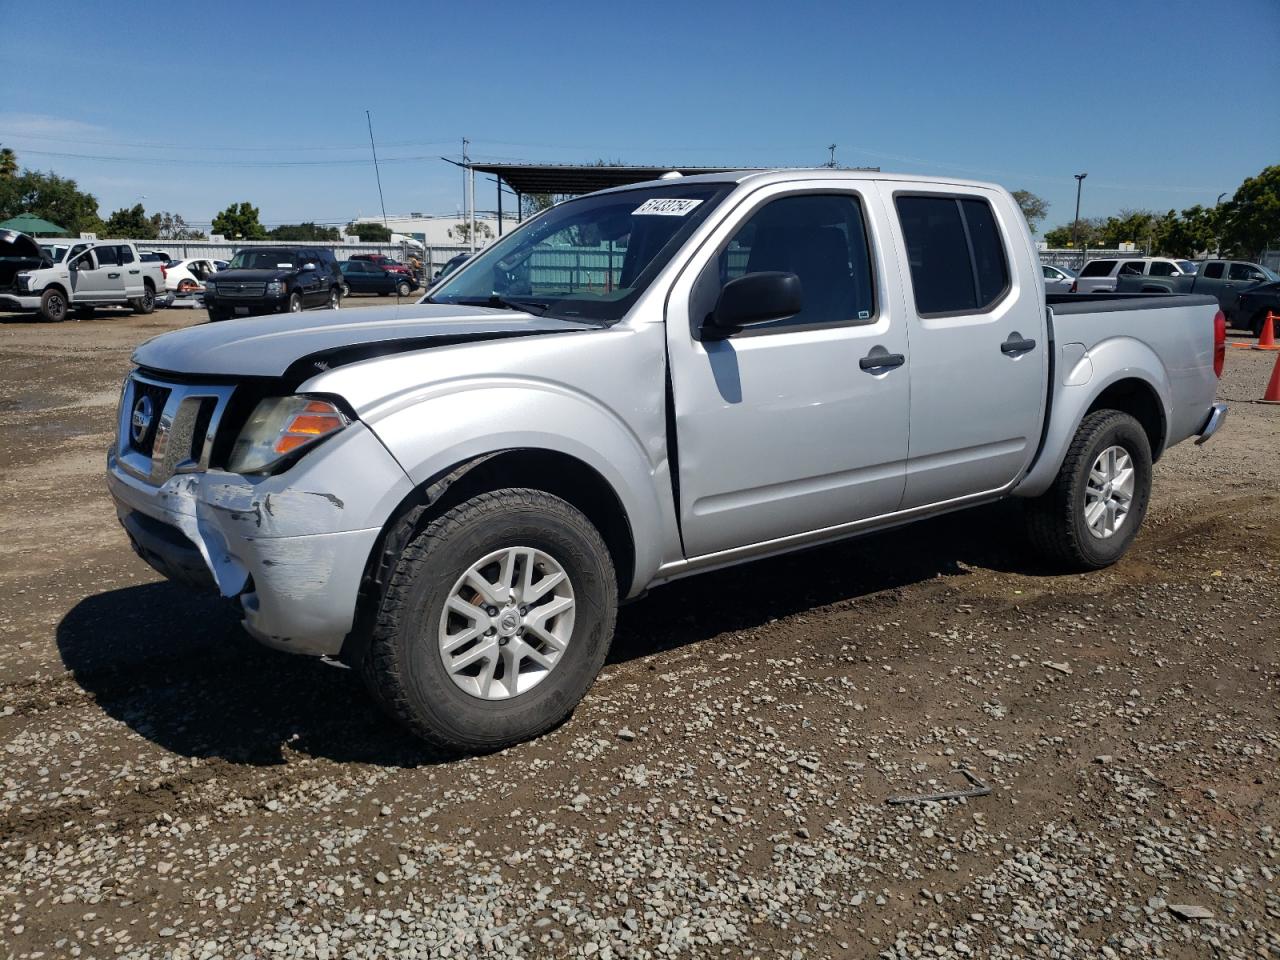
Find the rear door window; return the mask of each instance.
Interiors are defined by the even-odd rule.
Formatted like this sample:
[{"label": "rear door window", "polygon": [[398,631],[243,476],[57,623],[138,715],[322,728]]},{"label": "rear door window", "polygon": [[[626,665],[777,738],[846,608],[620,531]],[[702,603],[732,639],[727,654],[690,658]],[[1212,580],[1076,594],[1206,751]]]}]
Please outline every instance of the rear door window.
[{"label": "rear door window", "polygon": [[98,246],[94,250],[99,266],[112,266],[119,265],[118,248],[111,246]]},{"label": "rear door window", "polygon": [[895,200],[907,250],[917,313],[922,316],[984,312],[995,304],[1009,287],[1009,270],[1001,235],[990,206],[985,200],[969,197],[902,195]]},{"label": "rear door window", "polygon": [[1207,264],[1203,269],[1203,277],[1207,279],[1222,279],[1224,271],[1224,263],[1220,261],[1214,261]]},{"label": "rear door window", "polygon": [[1109,277],[1116,264],[1116,260],[1096,260],[1090,262],[1085,265],[1080,275],[1083,277]]},{"label": "rear door window", "polygon": [[116,248],[118,255],[120,265],[129,264],[135,262],[132,248],[122,245]]},{"label": "rear door window", "polygon": [[1121,266],[1119,270],[1119,275],[1123,276],[1132,275],[1142,275],[1144,272],[1144,263],[1141,261],[1126,261]]},{"label": "rear door window", "polygon": [[1169,277],[1174,276],[1178,270],[1172,262],[1155,261],[1150,264],[1149,276]]}]

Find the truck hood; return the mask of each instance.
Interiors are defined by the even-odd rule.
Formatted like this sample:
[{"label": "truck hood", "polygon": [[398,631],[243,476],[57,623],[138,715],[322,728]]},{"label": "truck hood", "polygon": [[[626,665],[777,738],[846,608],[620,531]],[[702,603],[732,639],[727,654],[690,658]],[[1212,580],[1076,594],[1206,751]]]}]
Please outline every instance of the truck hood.
[{"label": "truck hood", "polygon": [[281,268],[279,269],[243,269],[219,271],[214,278],[217,282],[260,282],[283,279],[300,271],[292,269]]},{"label": "truck hood", "polygon": [[418,304],[380,308],[362,308],[279,314],[205,324],[161,335],[138,346],[132,361],[149,369],[187,375],[243,377],[288,377],[301,381],[323,370],[375,356],[465,342],[596,329],[595,325],[501,309],[441,304]]}]

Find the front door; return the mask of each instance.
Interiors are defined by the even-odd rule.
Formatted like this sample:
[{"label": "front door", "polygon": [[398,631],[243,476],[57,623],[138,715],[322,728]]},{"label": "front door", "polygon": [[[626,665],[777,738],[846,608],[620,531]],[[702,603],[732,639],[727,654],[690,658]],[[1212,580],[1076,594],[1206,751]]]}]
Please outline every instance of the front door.
[{"label": "front door", "polygon": [[82,254],[74,263],[79,267],[70,273],[75,302],[89,303],[124,299],[124,281],[114,247],[103,246],[94,248]]},{"label": "front door", "polygon": [[994,202],[996,195],[979,190],[958,194],[926,184],[883,184],[882,188],[898,219],[901,261],[908,264],[911,290],[909,323],[912,354],[911,435],[903,509],[933,504],[1008,486],[1028,465],[1037,445],[1044,411],[1049,345],[1044,342],[1045,318],[1037,286],[1026,281],[1039,266],[1022,240],[1024,229],[996,212],[1008,209]]},{"label": "front door", "polygon": [[[686,555],[692,558],[844,525],[894,511],[902,498],[907,447],[909,394],[906,332],[901,307],[882,256],[875,195],[863,186],[833,180],[828,188],[807,185],[803,193],[785,184],[762,188],[716,229],[674,286],[668,304],[667,325],[677,446],[679,512]],[[750,272],[789,271],[801,279],[803,309],[799,315],[748,329],[726,340],[702,342],[694,334],[713,307],[725,282]]]}]

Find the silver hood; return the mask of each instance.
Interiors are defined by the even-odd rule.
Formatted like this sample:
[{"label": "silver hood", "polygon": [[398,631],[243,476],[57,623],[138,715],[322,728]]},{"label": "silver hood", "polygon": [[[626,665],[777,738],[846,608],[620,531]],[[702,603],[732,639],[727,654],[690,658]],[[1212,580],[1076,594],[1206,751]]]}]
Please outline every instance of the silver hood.
[{"label": "silver hood", "polygon": [[418,304],[380,308],[362,308],[279,314],[211,323],[165,334],[142,343],[132,356],[137,365],[178,374],[275,377],[310,361],[320,369],[352,359],[467,341],[596,329],[594,325],[499,309],[441,304]]}]

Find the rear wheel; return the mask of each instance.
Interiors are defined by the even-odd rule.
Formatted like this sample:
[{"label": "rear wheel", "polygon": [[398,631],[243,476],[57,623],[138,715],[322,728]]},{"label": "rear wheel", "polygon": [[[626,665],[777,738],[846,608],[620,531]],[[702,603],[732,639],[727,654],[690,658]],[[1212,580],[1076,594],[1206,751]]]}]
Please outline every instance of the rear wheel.
[{"label": "rear wheel", "polygon": [[422,739],[451,752],[486,752],[538,736],[564,720],[584,695],[603,664],[613,633],[617,603],[617,586],[611,558],[597,529],[572,505],[540,490],[514,488],[481,494],[449,510],[416,536],[400,557],[378,613],[362,673],[374,696],[393,717]]},{"label": "rear wheel", "polygon": [[182,293],[189,293],[197,289],[197,283],[190,279],[181,279],[177,286],[177,292]]},{"label": "rear wheel", "polygon": [[60,322],[66,319],[68,308],[68,301],[66,296],[60,289],[48,289],[41,296],[40,312],[44,319],[51,322]]},{"label": "rear wheel", "polygon": [[401,297],[408,297],[412,291],[412,287],[408,281],[400,281],[397,287],[397,294]]},{"label": "rear wheel", "polygon": [[1124,554],[1138,532],[1149,503],[1152,470],[1150,443],[1142,426],[1130,415],[1116,410],[1099,410],[1088,415],[1080,426],[1051,489],[1027,504],[1028,532],[1033,543],[1051,562],[1075,570],[1097,569],[1112,564]]},{"label": "rear wheel", "polygon": [[328,308],[336,310],[341,308],[342,292],[340,288],[335,286],[330,289]]},{"label": "rear wheel", "polygon": [[149,314],[153,312],[155,308],[155,290],[148,284],[144,289],[144,293],[141,297],[133,298],[130,302],[135,312],[141,314]]}]

